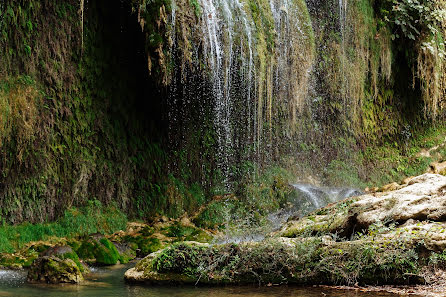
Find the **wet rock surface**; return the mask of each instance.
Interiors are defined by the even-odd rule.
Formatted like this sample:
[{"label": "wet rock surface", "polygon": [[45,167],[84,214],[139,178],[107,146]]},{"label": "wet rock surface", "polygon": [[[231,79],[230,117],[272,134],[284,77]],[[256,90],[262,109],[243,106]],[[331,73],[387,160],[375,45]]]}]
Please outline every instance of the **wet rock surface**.
[{"label": "wet rock surface", "polygon": [[172,246],[149,255],[126,273],[125,277],[127,281],[161,284],[166,283],[204,283],[208,284],[235,283],[256,283],[341,284],[352,285],[403,284],[407,285],[433,283],[436,271],[446,267],[446,177],[438,174],[425,174],[406,180],[404,185],[391,184],[386,191],[348,198],[318,210],[303,218],[290,221],[280,230],[272,234],[265,241],[205,246],[189,243]]},{"label": "wet rock surface", "polygon": [[28,272],[28,276],[27,278],[29,282],[39,282],[55,284],[60,283],[78,283],[82,281],[83,277],[81,272],[79,268],[76,264],[72,259],[61,259],[55,256],[45,256],[35,259]]},{"label": "wet rock surface", "polygon": [[351,236],[356,232],[367,230],[370,226],[379,222],[387,225],[394,223],[401,226],[409,220],[437,222],[443,222],[446,218],[446,177],[438,174],[425,174],[420,176],[410,179],[407,184],[401,185],[395,185],[393,190],[385,192],[378,192],[361,196],[350,198],[335,204],[330,205],[300,220],[292,221],[285,225],[277,235],[279,236],[294,237],[306,232],[308,233],[323,232],[335,233],[345,237]]}]

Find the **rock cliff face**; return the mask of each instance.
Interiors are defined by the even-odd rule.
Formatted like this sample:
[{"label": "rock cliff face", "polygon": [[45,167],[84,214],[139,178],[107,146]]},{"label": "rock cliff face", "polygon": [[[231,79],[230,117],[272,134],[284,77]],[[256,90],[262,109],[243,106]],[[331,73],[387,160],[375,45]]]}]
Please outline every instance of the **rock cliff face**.
[{"label": "rock cliff face", "polygon": [[252,176],[266,172],[269,167],[281,167],[300,175],[319,174],[333,184],[357,183],[368,179],[371,171],[360,167],[368,148],[389,141],[402,147],[411,141],[421,125],[429,125],[445,117],[445,88],[444,21],[433,22],[427,11],[443,16],[444,2],[426,0],[427,10],[406,7],[415,18],[423,20],[414,27],[419,34],[404,37],[398,24],[407,24],[403,13],[390,5],[391,1],[249,0],[92,0],[88,1],[68,0],[5,0],[0,3],[0,162],[0,214],[6,223],[41,222],[61,217],[68,206],[82,206],[94,197],[105,205],[115,204],[133,217],[149,218],[159,214],[176,217],[197,211],[216,192],[241,192]]},{"label": "rock cliff face", "polygon": [[191,283],[201,282],[206,283],[303,283],[307,284],[336,283],[354,284],[357,282],[366,284],[387,283],[416,283],[432,281],[434,272],[445,265],[446,253],[446,177],[435,174],[425,174],[409,180],[392,191],[364,195],[347,199],[335,204],[330,205],[296,221],[290,221],[280,230],[261,242],[249,242],[238,245],[231,244],[204,246],[192,244],[182,244],[171,247],[148,256],[126,273],[126,279],[135,282],[163,283],[168,282]]}]

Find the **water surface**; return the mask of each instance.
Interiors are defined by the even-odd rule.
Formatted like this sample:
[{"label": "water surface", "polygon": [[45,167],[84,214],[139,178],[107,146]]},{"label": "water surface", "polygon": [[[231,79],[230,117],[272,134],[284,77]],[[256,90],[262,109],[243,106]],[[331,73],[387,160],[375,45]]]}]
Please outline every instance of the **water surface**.
[{"label": "water surface", "polygon": [[30,296],[61,296],[65,297],[80,296],[124,296],[147,297],[221,297],[225,296],[236,297],[246,296],[261,297],[280,297],[284,296],[301,297],[316,297],[327,296],[340,297],[344,296],[349,297],[357,296],[362,297],[388,297],[397,295],[385,293],[359,293],[352,291],[348,291],[332,290],[324,288],[302,287],[285,286],[275,287],[238,286],[232,287],[207,287],[173,286],[167,287],[126,284],[123,279],[123,274],[131,265],[118,265],[106,268],[96,268],[85,283],[81,285],[53,285],[31,284],[26,283],[26,271],[0,271],[0,296],[21,296],[25,297]]}]

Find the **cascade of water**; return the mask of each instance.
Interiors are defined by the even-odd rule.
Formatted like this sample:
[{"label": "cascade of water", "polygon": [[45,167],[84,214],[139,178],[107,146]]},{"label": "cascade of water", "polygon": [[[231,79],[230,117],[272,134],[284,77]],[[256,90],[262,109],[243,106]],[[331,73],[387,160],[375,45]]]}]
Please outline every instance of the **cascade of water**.
[{"label": "cascade of water", "polygon": [[278,97],[286,97],[290,96],[289,87],[289,73],[287,70],[287,64],[289,60],[289,56],[292,43],[292,37],[289,33],[290,29],[289,21],[290,22],[289,14],[291,8],[288,0],[271,0],[270,5],[275,24],[277,35],[277,63],[274,74],[274,91]]},{"label": "cascade of water", "polygon": [[293,185],[296,189],[304,193],[305,198],[308,199],[315,208],[319,208],[323,205],[325,204],[324,197],[315,193],[314,188],[308,185],[295,184],[297,185]]},{"label": "cascade of water", "polygon": [[[175,64],[176,62],[175,55],[177,42],[176,44],[176,34],[175,30],[176,26],[176,11],[177,9],[175,0],[172,0],[171,9],[171,13],[169,27],[170,34],[169,35],[169,40],[170,52],[172,56],[171,58],[174,70],[176,68]],[[177,84],[176,79],[173,78],[170,82],[169,99],[169,103],[173,105],[168,110],[168,116],[169,120],[174,120],[176,113],[174,108],[177,99],[175,95],[177,91]]]},{"label": "cascade of water", "polygon": [[346,104],[346,100],[348,88],[347,84],[348,82],[349,81],[345,79],[345,58],[346,60],[345,45],[346,41],[345,39],[346,35],[347,15],[347,1],[349,0],[338,0],[339,10],[340,33],[341,35],[341,75],[342,83],[341,92],[344,103],[345,106]]},{"label": "cascade of water", "polygon": [[254,135],[255,131],[253,129],[255,126],[251,126],[252,118],[252,107],[251,109],[252,101],[251,96],[253,85],[253,74],[255,70],[254,60],[253,37],[252,29],[249,23],[250,21],[244,9],[243,3],[237,0],[232,2],[237,12],[240,12],[239,16],[239,20],[243,25],[243,30],[246,35],[246,39],[241,39],[241,50],[243,65],[243,73],[242,78],[246,85],[242,92],[242,95],[245,99],[247,110],[247,114],[248,118],[247,121],[248,125],[247,130]]},{"label": "cascade of water", "polygon": [[[303,44],[299,38],[305,34],[301,31],[299,8],[293,0],[270,0],[269,6],[256,8],[261,10],[261,14],[243,0],[197,0],[200,8],[196,14],[198,26],[190,29],[191,18],[175,6],[184,3],[177,0],[172,3],[170,38],[170,65],[172,79],[169,84],[169,120],[173,128],[170,132],[173,140],[184,140],[187,145],[184,133],[189,128],[181,124],[191,119],[208,120],[211,115],[215,139],[216,158],[213,162],[219,170],[224,184],[228,191],[234,178],[232,168],[236,161],[251,159],[255,148],[257,155],[254,161],[259,160],[274,148],[273,137],[273,111],[283,110],[284,115],[294,115],[297,98],[295,85],[302,83],[296,75],[303,68],[296,57],[305,53],[297,44]],[[197,112],[192,114],[190,104],[195,104]],[[288,118],[276,120],[282,125]],[[188,48],[189,40],[193,40],[193,46]],[[208,107],[200,114],[202,106]],[[281,105],[273,105],[273,100]],[[184,50],[188,55],[182,57]],[[207,104],[200,104],[204,99]],[[185,67],[186,62],[191,65]],[[268,138],[269,142],[263,141]]]},{"label": "cascade of water", "polygon": [[[232,114],[234,107],[234,93],[242,89],[241,95],[247,103],[248,109],[250,109],[254,67],[254,59],[252,29],[252,25],[245,11],[244,5],[239,0],[202,0],[200,4],[203,10],[201,20],[203,27],[205,60],[211,76],[212,88],[212,95],[214,102],[214,121],[217,138],[217,160],[218,166],[223,176],[223,182],[228,188],[231,173],[230,166],[234,149],[234,131]],[[234,69],[237,62],[235,48],[241,48],[241,57],[242,65],[240,70],[244,81],[234,81]],[[235,44],[234,38],[235,34],[240,34],[239,44]],[[250,110],[247,115],[251,117]],[[245,47],[248,53],[244,52]]]},{"label": "cascade of water", "polygon": [[200,5],[203,8],[202,19],[204,35],[206,35],[204,47],[205,55],[210,71],[212,78],[212,94],[215,101],[214,108],[218,148],[217,155],[218,165],[224,176],[224,183],[227,184],[229,172],[228,163],[229,163],[228,148],[227,146],[231,144],[231,135],[228,110],[229,102],[225,102],[229,99],[225,94],[225,88],[227,85],[224,81],[228,72],[227,62],[223,61],[224,58],[223,47],[221,22],[219,13],[213,0],[203,0]]},{"label": "cascade of water", "polygon": [[318,187],[313,185],[305,184],[294,184],[293,187],[303,195],[298,198],[302,200],[302,197],[309,202],[310,202],[315,209],[322,207],[328,203],[332,202],[336,202],[344,199],[349,197],[361,194],[361,192],[355,189],[349,188],[332,188]]}]

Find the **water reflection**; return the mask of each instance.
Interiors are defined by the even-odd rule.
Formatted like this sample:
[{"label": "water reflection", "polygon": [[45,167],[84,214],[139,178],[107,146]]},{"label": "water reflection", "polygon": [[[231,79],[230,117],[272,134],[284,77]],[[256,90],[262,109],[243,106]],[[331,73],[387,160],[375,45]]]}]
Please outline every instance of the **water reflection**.
[{"label": "water reflection", "polygon": [[381,293],[362,293],[350,291],[346,291],[332,290],[324,288],[302,287],[285,286],[273,287],[238,286],[234,287],[188,287],[174,286],[168,287],[131,285],[124,282],[123,277],[124,271],[132,266],[130,265],[118,265],[108,268],[99,268],[94,271],[82,285],[53,285],[31,284],[26,283],[26,272],[22,271],[0,271],[0,296],[62,296],[66,297],[77,296],[106,296],[163,297],[220,297],[227,296],[236,297],[241,296],[264,297],[277,297],[281,296],[304,297],[313,297],[328,296],[339,297],[344,296],[351,297],[355,296],[366,297],[378,297],[397,296],[393,294]]}]

